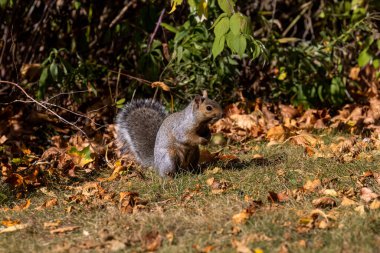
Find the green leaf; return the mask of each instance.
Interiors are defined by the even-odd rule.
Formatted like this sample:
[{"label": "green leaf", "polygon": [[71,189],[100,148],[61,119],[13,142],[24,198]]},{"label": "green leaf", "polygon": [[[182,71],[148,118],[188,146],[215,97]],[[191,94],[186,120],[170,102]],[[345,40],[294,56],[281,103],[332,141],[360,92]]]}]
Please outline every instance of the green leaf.
[{"label": "green leaf", "polygon": [[222,13],[222,14],[218,16],[218,17],[213,24],[210,29],[214,28],[220,21],[223,17],[227,17],[227,14],[226,13]]},{"label": "green leaf", "polygon": [[178,31],[175,27],[170,25],[166,23],[161,23],[160,25],[167,30],[174,33],[177,33]]},{"label": "green leaf", "polygon": [[51,77],[52,77],[54,81],[58,81],[58,74],[59,74],[58,70],[58,66],[54,61],[51,65],[50,63],[49,71],[50,70]]},{"label": "green leaf", "polygon": [[380,59],[376,59],[372,61],[374,62],[372,64],[374,68],[378,69],[380,66]]},{"label": "green leaf", "polygon": [[229,15],[231,15],[233,13],[235,4],[232,0],[218,0],[218,4],[221,9],[226,13]]},{"label": "green leaf", "polygon": [[91,162],[95,159],[91,158],[91,154],[92,154],[89,146],[81,150],[79,150],[75,147],[73,145],[68,152],[74,159],[74,163],[79,166],[82,167]]},{"label": "green leaf", "polygon": [[241,31],[242,26],[244,21],[240,13],[236,13],[232,15],[230,19],[230,29],[233,33],[235,35],[239,35]]},{"label": "green leaf", "polygon": [[43,98],[45,91],[48,77],[49,73],[48,69],[46,66],[42,71],[39,81],[39,87],[37,95],[38,98],[41,99]]},{"label": "green leaf", "polygon": [[367,50],[363,50],[359,55],[358,59],[358,63],[360,67],[363,67],[369,63],[372,58],[372,55],[368,53],[368,51]]},{"label": "green leaf", "polygon": [[225,17],[221,19],[219,23],[215,26],[214,30],[215,36],[220,38],[221,37],[227,33],[229,29],[230,22],[228,17]]},{"label": "green leaf", "polygon": [[116,103],[118,105],[123,105],[125,102],[125,98],[121,98],[123,99],[119,99]]},{"label": "green leaf", "polygon": [[247,43],[246,38],[242,35],[236,35],[231,31],[226,35],[227,45],[232,51],[236,53],[241,57],[242,57],[246,49]]},{"label": "green leaf", "polygon": [[216,37],[213,43],[212,50],[212,52],[214,59],[223,51],[225,42],[225,37],[224,35],[220,37]]}]

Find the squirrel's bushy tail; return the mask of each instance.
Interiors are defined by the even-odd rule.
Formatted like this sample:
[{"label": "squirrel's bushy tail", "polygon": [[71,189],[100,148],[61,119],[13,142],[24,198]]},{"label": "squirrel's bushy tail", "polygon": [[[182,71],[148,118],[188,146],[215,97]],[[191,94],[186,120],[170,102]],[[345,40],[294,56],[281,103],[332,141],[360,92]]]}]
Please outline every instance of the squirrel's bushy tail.
[{"label": "squirrel's bushy tail", "polygon": [[149,99],[143,100],[135,100],[126,104],[122,110],[118,113],[116,121],[117,139],[119,145],[122,153],[124,153],[128,150],[132,153],[140,164],[145,167],[153,166],[154,160],[154,147],[157,133],[163,121],[167,115],[165,109],[159,102]]}]

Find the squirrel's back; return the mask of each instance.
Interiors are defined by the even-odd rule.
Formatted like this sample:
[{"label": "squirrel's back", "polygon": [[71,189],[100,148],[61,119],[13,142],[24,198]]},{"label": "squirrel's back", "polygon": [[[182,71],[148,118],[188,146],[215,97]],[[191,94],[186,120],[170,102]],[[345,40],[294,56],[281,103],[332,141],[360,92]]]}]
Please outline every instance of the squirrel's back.
[{"label": "squirrel's back", "polygon": [[132,153],[140,164],[145,167],[153,166],[154,160],[154,147],[157,133],[163,121],[167,115],[164,107],[158,102],[151,99],[146,99],[144,100],[135,100],[126,104],[122,110],[118,113],[116,121],[117,131],[117,140],[122,153],[124,153],[128,150]]}]

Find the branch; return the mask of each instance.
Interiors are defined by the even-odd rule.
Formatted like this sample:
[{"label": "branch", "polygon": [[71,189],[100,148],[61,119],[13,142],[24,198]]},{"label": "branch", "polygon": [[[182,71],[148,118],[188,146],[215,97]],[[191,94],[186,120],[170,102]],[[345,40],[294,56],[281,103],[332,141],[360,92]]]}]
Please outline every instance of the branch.
[{"label": "branch", "polygon": [[42,103],[36,100],[27,93],[19,84],[12,82],[8,81],[4,81],[0,80],[0,83],[9,84],[14,86],[21,90],[28,99],[30,99],[31,100],[27,102],[33,102],[37,104],[55,116],[60,120],[65,123],[73,127],[79,131],[88,139],[90,139],[89,138],[85,132],[77,126],[71,122],[70,122],[59,115],[46,106],[45,103]]},{"label": "branch", "polygon": [[149,51],[154,38],[157,32],[159,27],[162,22],[162,19],[166,9],[164,7],[162,11],[157,22],[154,30],[150,37],[150,39],[147,46],[147,52]]}]

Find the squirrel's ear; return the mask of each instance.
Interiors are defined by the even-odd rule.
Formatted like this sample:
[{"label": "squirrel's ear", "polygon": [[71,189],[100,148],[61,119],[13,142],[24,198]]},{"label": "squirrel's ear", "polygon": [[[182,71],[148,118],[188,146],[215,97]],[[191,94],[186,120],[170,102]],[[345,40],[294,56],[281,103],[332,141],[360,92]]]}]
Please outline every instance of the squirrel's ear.
[{"label": "squirrel's ear", "polygon": [[199,95],[196,95],[194,99],[195,104],[198,109],[200,105],[205,99],[205,98]]},{"label": "squirrel's ear", "polygon": [[208,98],[208,95],[206,90],[203,90],[202,94],[203,98]]}]

